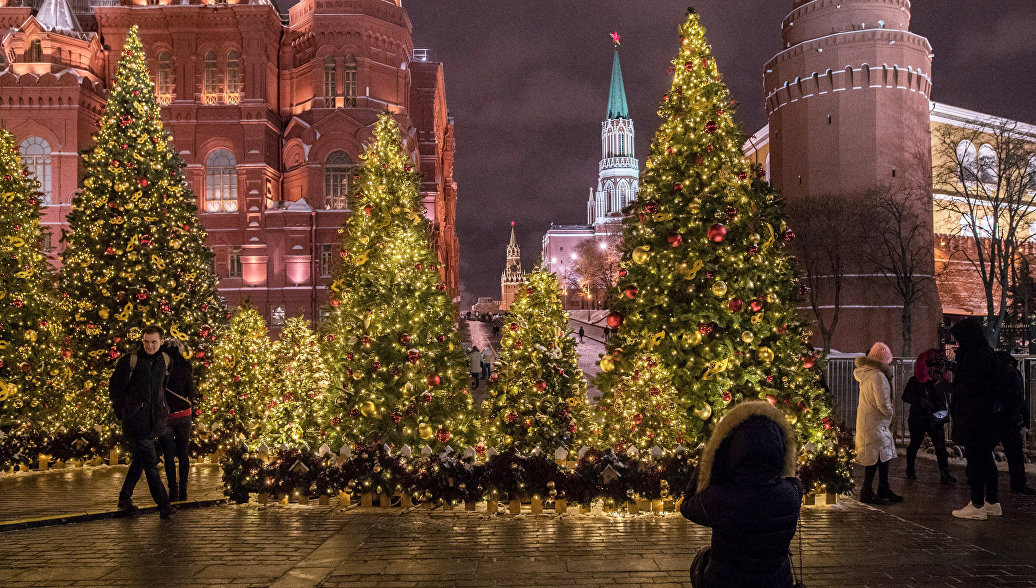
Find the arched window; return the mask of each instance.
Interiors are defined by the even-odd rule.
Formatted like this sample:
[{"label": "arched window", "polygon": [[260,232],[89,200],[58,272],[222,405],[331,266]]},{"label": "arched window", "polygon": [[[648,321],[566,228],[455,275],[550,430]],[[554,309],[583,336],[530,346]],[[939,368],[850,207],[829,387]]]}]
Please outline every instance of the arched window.
[{"label": "arched window", "polygon": [[765,170],[766,180],[770,182],[770,155],[768,152],[765,162]]},{"label": "arched window", "polygon": [[334,57],[330,56],[325,59],[324,66],[324,95],[328,106],[334,106],[334,99],[337,95],[337,68]]},{"label": "arched window", "polygon": [[619,184],[619,201],[620,209],[624,208],[630,201],[629,187],[628,183],[624,181]]},{"label": "arched window", "polygon": [[206,180],[205,195],[205,212],[234,212],[238,210],[236,160],[233,154],[225,149],[217,149],[207,157],[205,169]]},{"label": "arched window", "polygon": [[161,52],[158,57],[158,63],[156,79],[156,88],[159,102],[163,104],[167,104],[171,101],[171,97],[173,85],[172,70],[172,62],[170,53],[166,52]]},{"label": "arched window", "polygon": [[345,98],[345,105],[351,107],[356,105],[357,87],[357,66],[355,58],[352,55],[346,58],[343,80],[343,95]]},{"label": "arched window", "polygon": [[203,104],[215,104],[218,100],[219,89],[217,75],[217,58],[215,52],[210,51],[205,54],[203,68]]},{"label": "arched window", "polygon": [[339,150],[330,154],[325,162],[324,178],[325,182],[325,209],[335,209],[348,210],[348,196],[354,163],[346,152]]},{"label": "arched window", "polygon": [[963,140],[956,146],[956,155],[959,177],[964,181],[970,182],[977,180],[977,151],[973,143],[967,140]]},{"label": "arched window", "polygon": [[226,84],[227,102],[233,104],[239,103],[240,99],[241,80],[240,79],[240,54],[236,51],[231,51],[227,54],[226,63]]},{"label": "arched window", "polygon": [[30,43],[25,53],[25,62],[42,62],[43,60],[41,41],[37,39],[30,42]]},{"label": "arched window", "polygon": [[51,148],[46,140],[37,136],[31,136],[21,142],[19,150],[23,163],[40,184],[40,190],[42,194],[42,204],[47,205],[51,204],[52,200],[51,169]]},{"label": "arched window", "polygon": [[981,181],[987,183],[995,183],[998,177],[996,152],[992,146],[988,144],[983,144],[978,150],[976,164],[978,176]]}]

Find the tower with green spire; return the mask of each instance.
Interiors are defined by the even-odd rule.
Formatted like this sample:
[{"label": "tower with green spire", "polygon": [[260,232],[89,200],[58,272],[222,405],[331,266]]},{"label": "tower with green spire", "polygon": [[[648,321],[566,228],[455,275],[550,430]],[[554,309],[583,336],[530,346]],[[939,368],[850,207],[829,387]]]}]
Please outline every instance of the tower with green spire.
[{"label": "tower with green spire", "polygon": [[596,190],[592,189],[587,207],[588,224],[594,226],[596,233],[609,233],[608,227],[613,227],[616,233],[622,231],[618,225],[621,221],[622,209],[636,198],[639,190],[639,166],[634,149],[634,126],[629,113],[619,57],[619,36],[617,32],[611,35],[615,46],[613,56],[606,119],[602,124],[602,159],[599,165],[599,178]]},{"label": "tower with green spire", "polygon": [[511,221],[511,227],[510,240],[506,251],[507,257],[504,271],[501,277],[501,310],[507,310],[513,302],[519,287],[523,286],[527,280],[521,266],[520,250],[515,235],[515,222]]}]

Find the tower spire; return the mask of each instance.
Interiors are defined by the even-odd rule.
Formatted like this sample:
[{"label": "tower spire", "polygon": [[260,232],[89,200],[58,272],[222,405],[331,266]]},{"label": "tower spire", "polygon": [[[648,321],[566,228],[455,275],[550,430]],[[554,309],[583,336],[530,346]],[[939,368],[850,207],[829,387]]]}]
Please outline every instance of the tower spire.
[{"label": "tower spire", "polygon": [[48,31],[71,32],[82,32],[82,28],[76,16],[66,0],[44,0],[36,15],[36,19],[43,28]]},{"label": "tower spire", "polygon": [[608,107],[607,119],[629,119],[628,107],[624,87],[618,51],[618,47],[616,44],[613,61]]},{"label": "tower spire", "polygon": [[510,224],[511,227],[510,240],[508,248],[516,248],[517,244],[516,239],[514,227],[515,227],[515,221],[511,221]]}]

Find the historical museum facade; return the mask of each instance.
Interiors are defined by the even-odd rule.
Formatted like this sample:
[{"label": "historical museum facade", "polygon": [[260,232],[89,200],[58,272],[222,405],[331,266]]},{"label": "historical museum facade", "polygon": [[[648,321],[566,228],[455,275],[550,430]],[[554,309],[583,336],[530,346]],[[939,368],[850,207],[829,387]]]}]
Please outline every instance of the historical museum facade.
[{"label": "historical museum facade", "polygon": [[459,248],[455,227],[457,185],[453,179],[454,135],[446,104],[443,67],[413,47],[411,23],[399,0],[300,0],[283,15],[267,0],[240,3],[233,0],[93,0],[71,4],[66,0],[44,0],[38,9],[17,5],[0,5],[0,25],[9,30],[2,42],[5,69],[0,74],[0,125],[18,136],[23,156],[43,185],[47,202],[43,219],[52,232],[54,252],[61,249],[57,238],[79,182],[78,153],[89,145],[129,27],[138,24],[168,131],[172,133],[213,249],[220,290],[232,306],[249,299],[275,327],[287,316],[319,317],[340,240],[338,231],[349,213],[348,186],[378,113],[392,111],[407,135],[406,144],[422,174],[421,190],[446,286],[457,297]]}]

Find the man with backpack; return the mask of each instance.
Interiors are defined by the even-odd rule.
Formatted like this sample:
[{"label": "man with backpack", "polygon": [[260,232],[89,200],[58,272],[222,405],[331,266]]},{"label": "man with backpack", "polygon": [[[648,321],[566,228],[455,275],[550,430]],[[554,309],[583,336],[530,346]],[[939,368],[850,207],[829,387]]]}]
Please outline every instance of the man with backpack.
[{"label": "man with backpack", "polygon": [[156,447],[156,439],[167,432],[169,411],[165,396],[165,391],[171,358],[160,350],[164,331],[160,327],[149,325],[142,330],[142,343],[140,349],[122,357],[117,363],[109,384],[109,394],[115,413],[121,421],[125,436],[132,445],[132,456],[129,468],[119,496],[118,509],[130,512],[137,510],[132,500],[132,493],[142,473],[146,475],[148,486],[153,499],[159,507],[161,518],[168,518],[173,511],[168,495],[160,477]]},{"label": "man with backpack", "polygon": [[998,368],[997,377],[998,398],[997,425],[999,440],[1003,447],[1008,466],[1011,492],[1029,495],[1036,494],[1036,490],[1028,486],[1026,480],[1022,433],[1023,429],[1028,428],[1030,415],[1025,402],[1024,381],[1017,367],[1017,361],[1006,351],[998,351],[996,355]]}]

